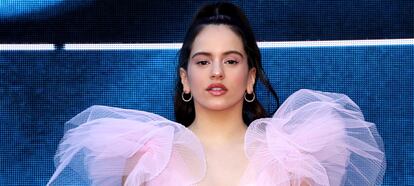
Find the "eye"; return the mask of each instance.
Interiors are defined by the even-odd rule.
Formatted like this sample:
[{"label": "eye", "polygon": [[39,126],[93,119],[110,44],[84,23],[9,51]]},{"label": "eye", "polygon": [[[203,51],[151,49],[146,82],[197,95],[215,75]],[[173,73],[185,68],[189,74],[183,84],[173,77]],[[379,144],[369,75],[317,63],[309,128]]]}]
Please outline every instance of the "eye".
[{"label": "eye", "polygon": [[197,61],[196,64],[199,65],[203,66],[209,64],[209,62],[207,61]]},{"label": "eye", "polygon": [[227,64],[234,65],[240,63],[238,61],[234,60],[228,60],[224,62]]}]

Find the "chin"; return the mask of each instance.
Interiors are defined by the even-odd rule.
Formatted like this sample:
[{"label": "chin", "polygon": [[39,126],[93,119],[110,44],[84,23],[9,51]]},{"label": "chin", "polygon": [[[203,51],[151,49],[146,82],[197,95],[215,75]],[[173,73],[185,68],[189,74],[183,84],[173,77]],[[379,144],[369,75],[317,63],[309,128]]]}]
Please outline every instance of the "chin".
[{"label": "chin", "polygon": [[[227,102],[217,102],[202,104],[203,107],[209,110],[218,111],[223,111],[234,107],[238,105],[238,102],[233,103],[229,102],[225,101]],[[241,103],[240,105],[242,105]]]}]

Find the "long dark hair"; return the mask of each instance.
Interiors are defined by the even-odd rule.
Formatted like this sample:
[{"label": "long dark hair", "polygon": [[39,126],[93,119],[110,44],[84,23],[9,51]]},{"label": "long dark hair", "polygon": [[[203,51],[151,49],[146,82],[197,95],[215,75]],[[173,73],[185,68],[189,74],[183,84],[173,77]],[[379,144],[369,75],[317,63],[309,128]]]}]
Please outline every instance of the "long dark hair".
[{"label": "long dark hair", "polygon": [[[279,100],[277,95],[268,80],[263,70],[261,62],[261,54],[255,39],[254,34],[248,21],[241,9],[230,3],[222,2],[203,6],[197,13],[193,19],[191,24],[185,36],[181,50],[179,52],[179,63],[177,69],[177,78],[174,102],[174,108],[176,121],[187,127],[195,120],[195,110],[193,100],[186,102],[182,101],[183,86],[180,80],[180,68],[187,70],[188,63],[193,43],[196,37],[205,26],[213,24],[216,25],[223,24],[229,26],[231,30],[239,36],[243,42],[244,48],[248,58],[248,63],[249,69],[256,68],[256,79],[260,80],[268,91],[275,97],[277,104],[277,108],[279,105]],[[256,98],[253,102],[248,102],[244,101],[243,106],[243,111],[242,115],[244,122],[248,125],[254,120],[260,118],[266,117],[269,115]]]}]

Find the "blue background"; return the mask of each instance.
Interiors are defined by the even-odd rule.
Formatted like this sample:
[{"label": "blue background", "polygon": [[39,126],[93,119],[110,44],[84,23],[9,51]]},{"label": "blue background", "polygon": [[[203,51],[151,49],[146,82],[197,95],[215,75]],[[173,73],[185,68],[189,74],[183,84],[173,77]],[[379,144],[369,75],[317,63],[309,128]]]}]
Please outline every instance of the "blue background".
[{"label": "blue background", "polygon": [[[97,104],[144,110],[156,113],[173,120],[173,93],[177,50],[140,50],[118,51],[57,51],[2,51],[0,58],[0,128],[0,177],[0,185],[44,185],[54,171],[53,158],[58,143],[63,134],[63,123],[89,106]],[[304,88],[343,93],[346,94],[360,106],[367,120],[377,124],[378,130],[384,140],[388,165],[383,185],[409,185],[414,182],[413,171],[414,160],[413,125],[413,80],[414,75],[413,60],[414,43],[413,45],[386,46],[309,47],[262,48],[264,67],[272,84],[277,90],[282,101],[295,91]],[[275,106],[259,88],[258,93],[265,106],[271,109]]]},{"label": "blue background", "polygon": [[[59,49],[51,51],[0,51],[0,185],[45,185],[54,171],[53,156],[63,133],[63,123],[87,107],[97,104],[151,111],[173,120],[172,96],[177,60],[177,50],[78,51],[66,51],[61,48],[65,43],[150,43],[181,42],[192,15],[203,2],[177,1],[84,0],[37,1],[37,5],[10,3],[23,1],[5,0],[0,8],[10,9],[18,5],[23,8],[7,14],[0,14],[0,43],[54,43]],[[383,185],[414,185],[414,123],[413,112],[414,44],[409,45],[324,47],[296,47],[262,48],[263,64],[272,84],[276,89],[282,101],[295,91],[302,88],[345,93],[360,106],[367,120],[376,124],[384,140],[387,160],[387,169]],[[387,0],[331,1],[325,0],[241,1],[234,1],[245,10],[259,41],[285,41],[414,38],[413,0]],[[274,104],[259,88],[258,96],[271,111]]]},{"label": "blue background", "polygon": [[[114,42],[139,43],[181,42],[193,15],[202,4],[216,1],[170,0],[50,0],[1,0],[0,5],[0,12],[7,12],[11,9],[16,9],[15,15],[0,16],[0,42],[7,43],[54,43],[58,44],[69,43],[110,43]],[[381,39],[414,38],[414,4],[412,0],[232,0],[244,10],[255,32],[258,41],[286,41],[309,40],[337,40],[360,39]],[[54,2],[54,6],[50,8],[45,8]],[[5,3],[3,10],[1,5],[4,1],[10,3]]]}]

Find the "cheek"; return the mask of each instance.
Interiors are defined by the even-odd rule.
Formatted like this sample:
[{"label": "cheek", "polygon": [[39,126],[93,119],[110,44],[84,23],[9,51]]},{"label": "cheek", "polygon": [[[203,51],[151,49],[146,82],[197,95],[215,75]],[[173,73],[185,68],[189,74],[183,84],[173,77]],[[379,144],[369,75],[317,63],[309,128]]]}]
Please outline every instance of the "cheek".
[{"label": "cheek", "polygon": [[234,77],[237,79],[238,79],[239,82],[244,82],[242,83],[246,84],[249,78],[249,70],[247,66],[248,65],[244,66],[242,67],[244,68],[239,68],[238,70],[233,73],[235,73]]},{"label": "cheek", "polygon": [[235,72],[234,73],[234,74],[227,76],[229,79],[229,80],[233,86],[238,88],[241,89],[246,89],[248,82],[249,79],[248,76],[247,70],[243,70]]},{"label": "cheek", "polygon": [[190,88],[194,90],[197,86],[198,85],[205,79],[203,71],[199,70],[195,70],[189,66],[188,70],[188,74],[187,78],[188,84],[190,87]]}]

